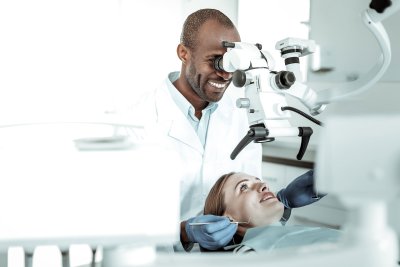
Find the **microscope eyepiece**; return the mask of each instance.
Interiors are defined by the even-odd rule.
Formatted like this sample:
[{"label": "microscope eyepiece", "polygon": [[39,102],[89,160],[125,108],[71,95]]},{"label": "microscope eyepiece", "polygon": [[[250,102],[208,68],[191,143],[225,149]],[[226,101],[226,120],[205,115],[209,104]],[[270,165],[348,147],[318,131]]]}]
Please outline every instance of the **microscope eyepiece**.
[{"label": "microscope eyepiece", "polygon": [[214,64],[213,64],[215,69],[218,71],[226,71],[223,68],[223,56],[218,56],[214,58]]}]

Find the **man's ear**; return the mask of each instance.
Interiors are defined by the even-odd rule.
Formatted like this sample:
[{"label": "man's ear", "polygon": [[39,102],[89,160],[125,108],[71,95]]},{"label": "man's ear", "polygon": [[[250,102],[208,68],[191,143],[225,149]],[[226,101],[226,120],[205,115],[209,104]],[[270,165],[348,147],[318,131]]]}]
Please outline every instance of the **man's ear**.
[{"label": "man's ear", "polygon": [[190,52],[187,47],[186,48],[183,44],[179,44],[177,48],[177,54],[179,58],[182,62],[184,64],[186,64],[188,61],[190,57]]}]

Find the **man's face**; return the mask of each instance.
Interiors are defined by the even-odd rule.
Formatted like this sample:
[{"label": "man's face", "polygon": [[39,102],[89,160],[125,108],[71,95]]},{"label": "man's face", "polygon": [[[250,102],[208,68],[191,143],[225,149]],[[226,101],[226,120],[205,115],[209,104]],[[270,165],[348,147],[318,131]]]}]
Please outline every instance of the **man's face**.
[{"label": "man's face", "polygon": [[279,221],[283,214],[284,206],[268,188],[267,185],[258,178],[242,173],[236,173],[229,177],[222,190],[224,194],[224,200],[226,207],[225,215],[236,221],[249,222],[248,225],[242,225],[245,227],[251,227],[268,225]]},{"label": "man's face", "polygon": [[226,89],[231,82],[232,77],[232,73],[229,73],[215,70],[213,63],[215,58],[224,54],[227,50],[222,45],[222,41],[236,42],[240,42],[240,37],[236,29],[227,29],[214,20],[209,20],[201,27],[197,38],[198,41],[195,50],[189,50],[190,56],[184,74],[187,81],[194,91],[203,101],[210,102],[216,102],[221,99]]}]

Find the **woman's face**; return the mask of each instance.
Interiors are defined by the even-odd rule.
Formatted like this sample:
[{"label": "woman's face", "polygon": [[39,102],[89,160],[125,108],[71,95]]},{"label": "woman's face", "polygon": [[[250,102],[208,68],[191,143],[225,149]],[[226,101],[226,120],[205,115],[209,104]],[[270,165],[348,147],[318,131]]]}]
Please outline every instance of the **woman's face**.
[{"label": "woman's face", "polygon": [[227,216],[236,221],[245,222],[249,221],[249,224],[241,224],[239,225],[248,228],[258,226],[268,225],[279,221],[283,215],[284,207],[283,205],[269,189],[265,183],[258,178],[242,173],[235,173],[227,179],[223,188],[222,191],[225,195],[224,199],[226,206],[226,211],[224,215]]}]

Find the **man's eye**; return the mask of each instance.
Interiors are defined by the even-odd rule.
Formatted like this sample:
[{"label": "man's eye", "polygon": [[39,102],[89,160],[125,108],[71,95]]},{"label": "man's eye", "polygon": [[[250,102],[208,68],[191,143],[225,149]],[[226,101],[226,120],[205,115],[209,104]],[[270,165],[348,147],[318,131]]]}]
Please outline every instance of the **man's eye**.
[{"label": "man's eye", "polygon": [[220,56],[213,56],[215,57],[211,57],[209,60],[212,62],[213,62],[220,59],[222,57]]},{"label": "man's eye", "polygon": [[248,189],[248,185],[246,184],[242,184],[240,187],[240,191],[244,191]]}]

